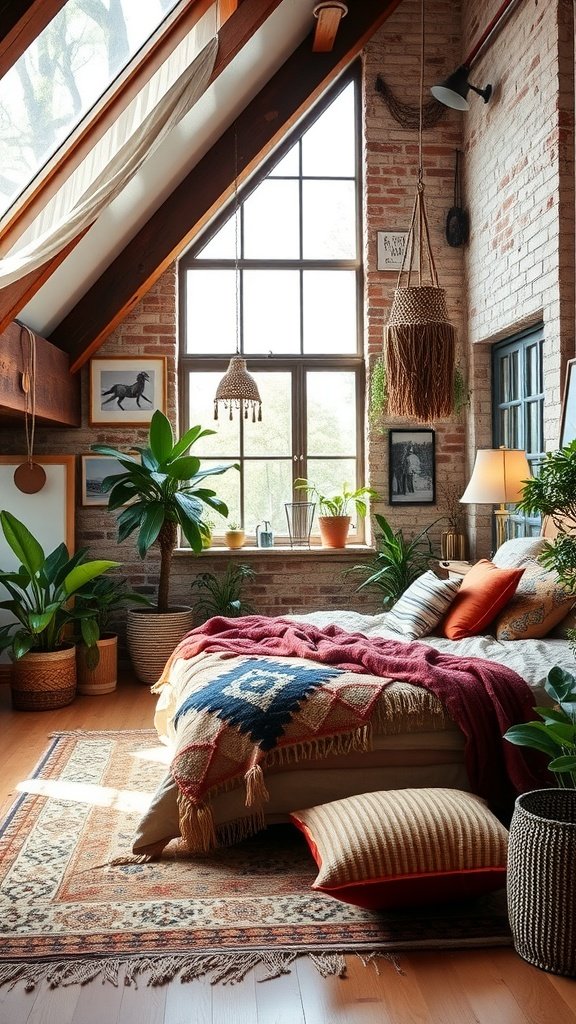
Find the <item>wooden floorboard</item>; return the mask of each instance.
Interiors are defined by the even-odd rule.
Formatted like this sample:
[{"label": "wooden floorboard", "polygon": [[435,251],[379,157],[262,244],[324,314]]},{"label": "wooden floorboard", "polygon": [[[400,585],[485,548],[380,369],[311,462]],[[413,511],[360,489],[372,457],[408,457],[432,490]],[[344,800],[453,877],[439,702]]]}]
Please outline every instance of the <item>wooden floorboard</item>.
[{"label": "wooden floorboard", "polygon": [[[287,976],[265,982],[260,968],[235,985],[211,985],[205,978],[182,985],[178,980],[160,988],[147,986],[144,978],[135,986],[101,984],[99,980],[82,987],[74,985],[51,990],[44,984],[32,993],[0,987],[0,1024],[576,1024],[576,980],[556,977],[528,965],[510,949],[497,948],[462,951],[400,953],[401,974],[388,962],[366,966],[355,956],[347,958],[347,978],[321,978],[310,959],[300,958]],[[61,730],[128,729],[152,728],[154,699],[146,687],[125,677],[115,693],[97,697],[79,697],[68,708],[44,712],[13,712],[8,688],[0,685],[0,803],[4,814],[17,794],[16,785],[28,776],[48,745],[50,733]]]}]

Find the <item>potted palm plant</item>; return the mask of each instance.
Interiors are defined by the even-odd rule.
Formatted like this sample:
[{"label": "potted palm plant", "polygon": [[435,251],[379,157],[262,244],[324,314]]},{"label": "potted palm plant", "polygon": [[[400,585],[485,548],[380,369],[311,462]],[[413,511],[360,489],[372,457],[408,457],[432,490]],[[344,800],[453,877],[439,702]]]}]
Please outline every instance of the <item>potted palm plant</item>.
[{"label": "potted palm plant", "polygon": [[394,530],[384,516],[376,514],[375,518],[379,531],[376,536],[377,552],[374,560],[369,563],[356,565],[347,570],[347,573],[363,575],[365,579],[356,589],[375,588],[381,592],[383,609],[389,610],[408,587],[437,560],[428,534],[429,526],[413,537],[405,537],[402,529]]},{"label": "potted palm plant", "polygon": [[71,603],[72,598],[92,581],[120,563],[109,560],[85,561],[86,549],[81,549],[71,556],[63,542],[47,555],[41,545],[24,524],[9,512],[1,511],[0,524],[6,542],[18,560],[19,568],[15,571],[0,571],[0,582],[10,597],[0,602],[0,607],[13,615],[16,621],[0,627],[0,651],[7,651],[14,662],[11,681],[13,705],[17,710],[47,710],[63,706],[73,701],[76,691],[75,646],[70,640],[72,626],[80,624],[87,642],[93,642],[92,613]]},{"label": "potted palm plant", "polygon": [[318,520],[322,546],[330,548],[340,548],[345,547],[348,535],[351,518],[350,513],[352,509],[359,518],[364,518],[367,513],[367,503],[365,499],[379,500],[379,496],[375,490],[366,486],[352,490],[348,484],[344,483],[340,491],[329,495],[323,494],[316,485],[303,478],[298,478],[294,484],[295,489],[306,491],[309,497],[314,497],[318,505]]},{"label": "potted palm plant", "polygon": [[214,616],[236,617],[253,613],[254,609],[242,596],[242,591],[245,583],[254,579],[256,575],[255,570],[247,564],[237,564],[230,562],[222,575],[218,576],[209,572],[200,573],[192,583],[192,589],[198,591],[199,595],[193,606],[199,624]]},{"label": "potted palm plant", "polygon": [[227,505],[204,483],[208,477],[224,474],[232,465],[216,465],[202,470],[200,459],[188,453],[190,448],[202,438],[215,432],[195,425],[176,441],[170,423],[162,411],[156,410],[150,423],[148,445],[132,446],[131,450],[139,453],[140,457],[102,444],[92,445],[92,451],[117,459],[125,472],[103,478],[102,489],[108,496],[108,510],[120,510],[117,521],[119,543],[136,533],[138,554],[143,560],[152,546],[160,548],[160,573],[156,608],[129,609],[127,620],[127,643],[133,666],[139,679],[146,683],[154,683],[160,675],[167,659],[179,640],[194,626],[194,616],[191,607],[171,606],[169,598],[171,568],[180,528],[194,553],[200,553],[207,533],[205,520],[206,506],[224,517],[228,514]]},{"label": "potted palm plant", "polygon": [[117,684],[118,652],[118,634],[110,631],[110,620],[114,613],[127,604],[151,605],[149,598],[128,588],[126,578],[105,574],[95,579],[80,590],[77,595],[75,605],[76,611],[86,611],[86,617],[80,618],[80,637],[76,646],[77,688],[79,693],[92,696],[105,694],[113,691]]}]

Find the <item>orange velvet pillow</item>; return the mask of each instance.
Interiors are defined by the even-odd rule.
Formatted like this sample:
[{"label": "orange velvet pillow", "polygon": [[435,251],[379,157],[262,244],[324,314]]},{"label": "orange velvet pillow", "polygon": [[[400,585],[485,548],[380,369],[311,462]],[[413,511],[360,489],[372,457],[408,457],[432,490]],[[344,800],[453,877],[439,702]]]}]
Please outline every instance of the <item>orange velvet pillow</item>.
[{"label": "orange velvet pillow", "polygon": [[443,634],[450,639],[456,640],[480,634],[486,629],[514,594],[525,568],[500,569],[491,562],[485,559],[475,564],[464,577],[460,588],[441,626]]}]

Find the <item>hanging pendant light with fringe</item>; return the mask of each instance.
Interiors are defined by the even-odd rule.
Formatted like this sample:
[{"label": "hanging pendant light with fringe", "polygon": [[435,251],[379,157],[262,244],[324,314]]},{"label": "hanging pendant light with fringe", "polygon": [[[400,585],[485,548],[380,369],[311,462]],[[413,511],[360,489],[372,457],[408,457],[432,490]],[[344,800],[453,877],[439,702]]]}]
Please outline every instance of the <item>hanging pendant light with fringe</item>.
[{"label": "hanging pendant light with fringe", "polygon": [[234,407],[247,419],[251,408],[253,422],[262,421],[261,400],[256,381],[246,368],[246,361],[240,354],[240,281],[239,258],[238,217],[238,171],[237,126],[234,127],[234,149],[235,169],[234,192],[235,244],[235,314],[236,354],[231,358],[228,369],[218,385],[214,400],[214,420],[218,420],[218,403],[221,402],[228,411],[228,418],[232,421]]},{"label": "hanging pendant light with fringe", "polygon": [[[218,386],[214,401],[214,419],[218,420],[218,402],[222,402],[229,411],[229,419],[233,420],[233,409],[243,409],[244,417],[248,418],[250,407],[252,411],[252,422],[262,421],[261,401],[257,385],[252,375],[247,372],[245,359],[237,354],[232,357],[227,371]],[[256,409],[259,413],[256,418]]]},{"label": "hanging pendant light with fringe", "polygon": [[[405,416],[420,422],[428,422],[450,416],[453,410],[453,384],[456,332],[449,320],[445,290],[440,287],[432,250],[424,199],[422,148],[422,127],[424,52],[424,0],[421,2],[421,47],[419,161],[417,188],[404,254],[393,299],[389,320],[384,333],[384,355],[387,369],[388,411],[391,416]],[[412,283],[412,274],[417,275],[417,284]]]}]

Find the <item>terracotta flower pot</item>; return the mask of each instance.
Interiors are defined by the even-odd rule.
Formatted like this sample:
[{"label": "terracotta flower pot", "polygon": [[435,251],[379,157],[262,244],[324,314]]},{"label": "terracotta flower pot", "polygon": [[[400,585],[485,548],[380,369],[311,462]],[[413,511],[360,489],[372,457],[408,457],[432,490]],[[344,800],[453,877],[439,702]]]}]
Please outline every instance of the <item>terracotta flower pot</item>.
[{"label": "terracotta flower pot", "polygon": [[350,523],[350,516],[319,516],[318,519],[322,546],[329,548],[342,548],[346,546]]}]

